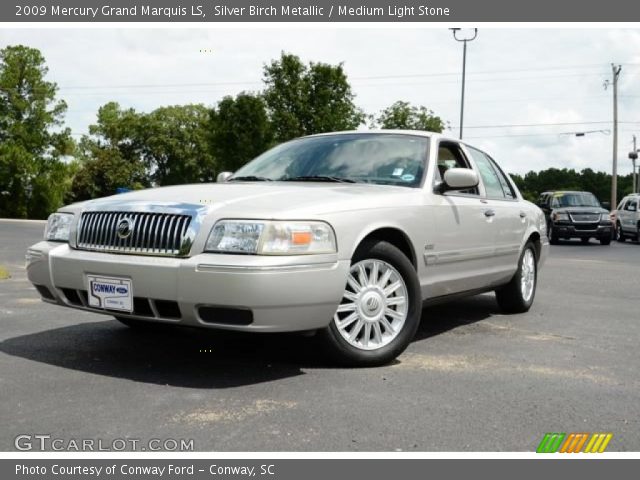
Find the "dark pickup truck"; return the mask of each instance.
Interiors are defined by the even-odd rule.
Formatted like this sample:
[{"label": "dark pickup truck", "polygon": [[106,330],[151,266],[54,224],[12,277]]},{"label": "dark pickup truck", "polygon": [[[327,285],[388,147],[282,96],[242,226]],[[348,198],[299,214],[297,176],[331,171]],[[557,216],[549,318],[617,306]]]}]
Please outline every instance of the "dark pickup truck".
[{"label": "dark pickup truck", "polygon": [[583,243],[588,243],[591,238],[597,238],[602,245],[609,245],[612,238],[613,227],[610,216],[609,211],[602,207],[598,199],[592,193],[576,191],[551,191],[542,193],[539,198],[537,204],[543,211],[546,217],[548,238],[551,244],[556,244],[562,239],[580,238]]}]

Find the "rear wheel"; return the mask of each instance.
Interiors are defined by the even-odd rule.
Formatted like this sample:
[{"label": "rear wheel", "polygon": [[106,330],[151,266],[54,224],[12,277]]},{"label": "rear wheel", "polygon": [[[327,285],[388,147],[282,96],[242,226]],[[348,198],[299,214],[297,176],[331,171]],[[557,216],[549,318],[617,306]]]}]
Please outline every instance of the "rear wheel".
[{"label": "rear wheel", "polygon": [[609,237],[603,237],[599,239],[601,240],[600,241],[601,245],[610,245],[611,241],[611,238]]},{"label": "rear wheel", "polygon": [[504,312],[509,313],[522,313],[529,310],[533,302],[535,295],[537,283],[537,265],[536,252],[533,242],[528,242],[525,246],[521,255],[516,273],[508,284],[500,288],[495,291],[497,303]]},{"label": "rear wheel", "polygon": [[620,222],[617,222],[616,227],[617,237],[617,241],[620,242],[624,242],[625,240],[624,232],[623,231]]},{"label": "rear wheel", "polygon": [[387,242],[378,241],[363,244],[354,255],[343,297],[329,326],[320,333],[330,355],[338,362],[352,366],[373,366],[386,364],[394,359],[404,351],[414,336],[420,321],[422,303],[420,286],[415,269],[409,260],[399,249]]},{"label": "rear wheel", "polygon": [[581,237],[581,242],[584,244],[588,244],[590,239],[587,237],[583,237],[582,239]]}]

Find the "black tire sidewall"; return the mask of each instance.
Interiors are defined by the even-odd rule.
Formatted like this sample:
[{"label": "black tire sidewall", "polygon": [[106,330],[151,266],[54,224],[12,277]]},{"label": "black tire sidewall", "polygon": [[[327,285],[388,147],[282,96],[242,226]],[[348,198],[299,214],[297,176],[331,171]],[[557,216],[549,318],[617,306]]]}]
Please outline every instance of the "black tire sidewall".
[{"label": "black tire sidewall", "polygon": [[406,348],[413,338],[420,322],[422,306],[421,289],[415,268],[406,256],[396,247],[386,241],[379,241],[365,243],[359,247],[352,258],[351,266],[365,259],[376,259],[384,261],[394,267],[402,277],[406,285],[409,302],[407,317],[402,330],[394,340],[380,349],[372,350],[361,350],[351,345],[342,337],[332,317],[331,322],[324,332],[336,359],[344,363],[355,364],[363,366],[373,366],[387,363],[397,357]]}]

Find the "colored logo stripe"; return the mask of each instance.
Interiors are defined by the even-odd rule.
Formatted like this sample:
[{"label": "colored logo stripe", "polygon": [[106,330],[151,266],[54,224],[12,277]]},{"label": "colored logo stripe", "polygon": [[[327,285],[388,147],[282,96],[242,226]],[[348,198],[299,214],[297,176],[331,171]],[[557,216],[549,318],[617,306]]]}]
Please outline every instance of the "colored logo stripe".
[{"label": "colored logo stripe", "polygon": [[562,441],[566,435],[565,433],[546,433],[538,447],[536,451],[538,453],[555,453],[558,449]]},{"label": "colored logo stripe", "polygon": [[560,449],[560,453],[576,453],[580,452],[583,446],[589,437],[589,433],[570,433],[564,443]]},{"label": "colored logo stripe", "polygon": [[585,453],[603,453],[606,448],[612,437],[612,433],[597,433],[593,434],[587,445],[585,449]]},{"label": "colored logo stripe", "polygon": [[581,452],[585,444],[584,453],[603,453],[608,445],[613,436],[612,433],[571,433],[567,435],[566,433],[546,433],[535,452],[540,453],[576,453]]}]

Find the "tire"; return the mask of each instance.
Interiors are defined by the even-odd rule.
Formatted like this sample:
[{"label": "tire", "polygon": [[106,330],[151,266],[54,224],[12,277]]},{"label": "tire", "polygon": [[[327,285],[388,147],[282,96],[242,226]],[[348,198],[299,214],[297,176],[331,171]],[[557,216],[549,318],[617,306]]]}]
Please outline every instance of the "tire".
[{"label": "tire", "polygon": [[586,237],[585,237],[581,238],[582,245],[583,244],[588,244],[590,240],[590,238]]},{"label": "tire", "polygon": [[611,238],[609,237],[604,237],[600,238],[600,244],[603,245],[610,245],[611,241]]},{"label": "tire", "polygon": [[[537,265],[536,250],[533,242],[528,242],[525,246],[518,262],[518,269],[509,283],[495,291],[496,299],[499,306],[504,313],[523,313],[528,311],[533,303],[535,296],[537,284]],[[522,277],[527,277],[533,284],[527,284],[525,289],[525,281]]]},{"label": "tire", "polygon": [[548,234],[549,242],[552,245],[556,245],[560,242],[554,231],[553,225],[550,225],[548,230]]},{"label": "tire", "polygon": [[622,229],[620,222],[617,222],[616,227],[617,237],[617,241],[620,242],[624,242],[626,238]]},{"label": "tire", "polygon": [[[320,332],[320,337],[329,356],[339,364],[350,366],[377,366],[387,364],[403,352],[414,337],[420,321],[422,306],[421,288],[415,269],[407,257],[396,247],[385,241],[374,241],[365,243],[358,248],[352,259],[350,273],[341,302],[328,327]],[[397,286],[392,291],[386,292],[392,284]],[[388,310],[396,313],[387,314]]]}]

